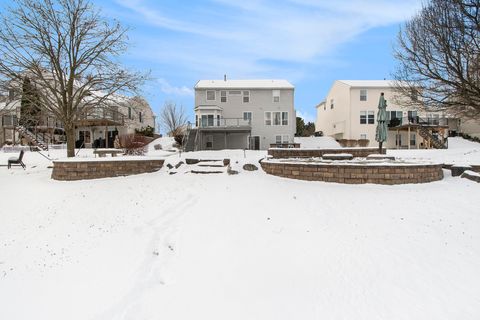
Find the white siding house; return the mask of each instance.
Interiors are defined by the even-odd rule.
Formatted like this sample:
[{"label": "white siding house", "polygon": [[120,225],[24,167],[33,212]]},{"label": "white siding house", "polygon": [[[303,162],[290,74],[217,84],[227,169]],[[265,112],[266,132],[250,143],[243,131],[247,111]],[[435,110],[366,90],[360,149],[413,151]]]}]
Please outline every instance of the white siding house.
[{"label": "white siding house", "polygon": [[195,150],[242,149],[246,148],[258,150],[268,149],[271,144],[282,143],[292,143],[296,129],[296,116],[294,108],[294,86],[286,80],[228,80],[199,80],[195,87],[195,127],[189,131],[186,149]]},{"label": "white siding house", "polygon": [[316,106],[317,113],[316,126],[316,131],[322,131],[324,135],[333,137],[341,141],[349,140],[350,145],[362,140],[367,146],[376,146],[375,135],[377,123],[376,119],[380,94],[383,92],[387,101],[387,107],[389,131],[386,148],[417,148],[446,147],[449,126],[448,121],[441,112],[422,112],[404,107],[394,93],[392,80],[337,80],[333,84],[324,101]]}]

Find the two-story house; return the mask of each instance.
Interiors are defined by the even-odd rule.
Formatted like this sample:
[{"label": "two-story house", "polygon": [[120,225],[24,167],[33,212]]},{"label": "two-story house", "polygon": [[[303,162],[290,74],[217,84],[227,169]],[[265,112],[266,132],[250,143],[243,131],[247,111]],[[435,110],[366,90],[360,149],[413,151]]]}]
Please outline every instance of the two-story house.
[{"label": "two-story house", "polygon": [[[107,147],[113,147],[116,135],[135,133],[136,129],[140,130],[149,126],[155,129],[155,116],[147,101],[141,97],[128,97],[115,95],[108,104],[108,106],[98,106],[90,108],[80,115],[76,122],[75,133],[76,147],[98,148]],[[0,95],[0,148],[4,143],[13,144],[22,143],[22,137],[28,137],[32,140],[32,135],[36,136],[33,142],[43,149],[48,148],[48,145],[65,142],[63,123],[47,111],[42,109],[38,115],[35,126],[27,128],[22,125],[21,102],[21,94],[11,88],[8,95]]]},{"label": "two-story house", "polygon": [[269,148],[271,144],[292,143],[296,129],[296,116],[294,106],[294,86],[286,80],[225,80],[200,80],[195,86],[195,127],[189,130],[186,146],[186,150],[248,149],[257,150],[264,150]]},{"label": "two-story house", "polygon": [[388,133],[386,148],[447,148],[447,139],[449,131],[449,124],[452,128],[457,124],[457,119],[447,119],[442,112],[429,112],[417,110],[412,110],[402,104],[401,100],[394,91],[393,82],[389,80],[337,80],[333,84],[324,101],[316,106],[317,113],[316,130],[322,131],[324,135],[333,137],[341,142],[347,141],[350,146],[354,146],[361,141],[363,145],[372,147],[377,145],[375,138],[377,124],[376,119],[380,94],[383,92],[387,101]]}]

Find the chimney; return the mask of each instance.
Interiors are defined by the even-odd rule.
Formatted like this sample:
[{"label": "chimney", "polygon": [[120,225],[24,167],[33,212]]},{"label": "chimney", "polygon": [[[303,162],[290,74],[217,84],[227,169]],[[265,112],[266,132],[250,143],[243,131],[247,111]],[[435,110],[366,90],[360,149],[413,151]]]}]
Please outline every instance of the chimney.
[{"label": "chimney", "polygon": [[224,81],[227,81],[227,76],[228,75],[224,74]]}]

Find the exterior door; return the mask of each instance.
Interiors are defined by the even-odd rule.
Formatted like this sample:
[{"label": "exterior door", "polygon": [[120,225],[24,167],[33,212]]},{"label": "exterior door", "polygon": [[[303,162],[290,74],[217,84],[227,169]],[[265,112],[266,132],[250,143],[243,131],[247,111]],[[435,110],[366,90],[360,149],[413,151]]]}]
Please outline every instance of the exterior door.
[{"label": "exterior door", "polygon": [[252,150],[260,150],[260,137],[258,136],[251,136],[250,139],[250,144],[249,149]]}]

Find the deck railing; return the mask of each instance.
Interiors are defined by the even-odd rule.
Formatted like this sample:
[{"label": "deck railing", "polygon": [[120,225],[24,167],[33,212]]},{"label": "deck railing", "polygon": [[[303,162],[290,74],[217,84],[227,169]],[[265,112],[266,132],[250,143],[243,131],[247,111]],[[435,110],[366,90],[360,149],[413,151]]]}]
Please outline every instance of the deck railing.
[{"label": "deck railing", "polygon": [[447,126],[448,124],[448,118],[442,117],[430,117],[422,118],[418,116],[413,116],[409,117],[395,118],[389,119],[387,123],[388,127],[395,127],[408,124],[416,124],[424,126]]},{"label": "deck railing", "polygon": [[237,118],[217,118],[201,119],[200,117],[198,125],[199,128],[216,128],[239,127],[250,127],[251,125],[251,120],[249,119]]}]

